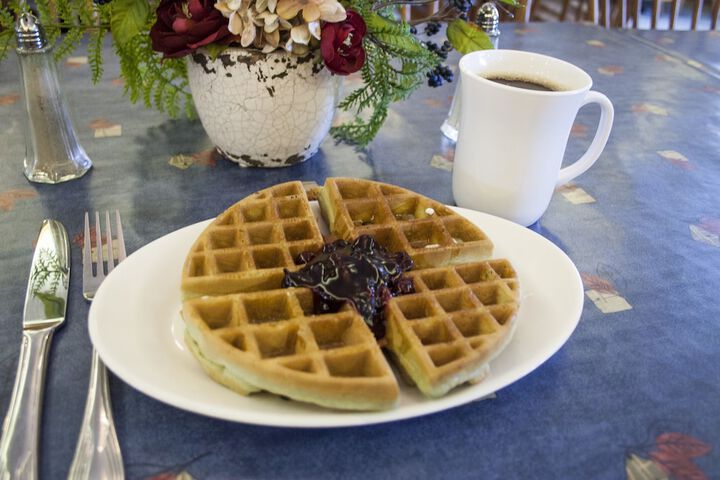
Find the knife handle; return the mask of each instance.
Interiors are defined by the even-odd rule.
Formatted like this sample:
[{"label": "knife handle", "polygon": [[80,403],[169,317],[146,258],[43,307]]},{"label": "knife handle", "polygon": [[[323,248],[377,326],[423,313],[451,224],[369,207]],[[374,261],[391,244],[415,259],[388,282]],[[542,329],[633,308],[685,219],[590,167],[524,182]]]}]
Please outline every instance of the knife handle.
[{"label": "knife handle", "polygon": [[23,334],[19,363],[9,409],[3,424],[2,436],[0,440],[0,480],[19,479],[36,479],[38,470],[38,443],[47,356],[53,334],[54,328],[26,330]]}]

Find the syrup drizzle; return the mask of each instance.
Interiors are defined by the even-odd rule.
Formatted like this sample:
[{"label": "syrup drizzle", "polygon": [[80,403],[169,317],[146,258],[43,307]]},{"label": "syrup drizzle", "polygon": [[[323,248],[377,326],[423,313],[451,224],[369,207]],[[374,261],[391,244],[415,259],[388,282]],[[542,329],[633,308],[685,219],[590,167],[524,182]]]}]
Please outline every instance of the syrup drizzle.
[{"label": "syrup drizzle", "polygon": [[295,261],[305,266],[296,272],[289,272],[286,268],[282,287],[307,287],[313,289],[314,309],[315,314],[336,312],[348,300],[362,316],[378,339],[385,336],[384,305],[391,297],[415,292],[412,280],[401,275],[413,267],[413,261],[406,252],[390,253],[369,235],[361,235],[351,243],[341,240],[326,244],[317,252],[302,252]]}]

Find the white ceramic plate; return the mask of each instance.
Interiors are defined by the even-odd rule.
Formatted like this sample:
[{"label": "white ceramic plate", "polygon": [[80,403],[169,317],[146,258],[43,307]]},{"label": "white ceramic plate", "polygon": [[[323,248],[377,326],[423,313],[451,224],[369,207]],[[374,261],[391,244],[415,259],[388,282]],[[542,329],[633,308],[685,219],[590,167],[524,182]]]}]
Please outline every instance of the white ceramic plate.
[{"label": "white ceramic plate", "polygon": [[486,396],[520,379],[537,368],[564,344],[576,326],[581,314],[584,295],[579,273],[570,259],[556,246],[538,234],[511,222],[479,212],[459,208],[455,209],[482,228],[495,244],[495,257],[508,257],[517,271],[521,287],[521,302],[517,327],[511,343],[491,364],[491,373],[479,384],[459,387],[440,399],[426,399],[413,388],[402,385],[399,404],[393,410],[378,412],[341,412],[287,400],[265,393],[244,397],[214,382],[203,371],[183,342],[183,323],[179,315],[181,307],[180,288],[181,268],[189,248],[209,221],[185,227],[148,244],[131,255],[108,276],[95,297],[90,310],[89,328],[92,341],[105,364],[124,381],[145,394],[179,408],[221,419],[254,424],[291,427],[335,427],[374,424],[415,417],[452,408]]}]

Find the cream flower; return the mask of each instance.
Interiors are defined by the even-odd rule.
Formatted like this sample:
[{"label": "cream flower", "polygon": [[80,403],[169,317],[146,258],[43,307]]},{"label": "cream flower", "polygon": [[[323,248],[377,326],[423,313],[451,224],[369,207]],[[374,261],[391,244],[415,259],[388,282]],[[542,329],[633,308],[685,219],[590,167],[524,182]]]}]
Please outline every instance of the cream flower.
[{"label": "cream flower", "polygon": [[243,0],[221,0],[215,3],[215,8],[221,12],[223,16],[229,19],[228,30],[235,35],[241,34],[243,27],[242,15],[247,9],[247,3]]},{"label": "cream flower", "polygon": [[339,22],[345,20],[346,14],[344,7],[336,0],[279,0],[277,4],[277,12],[279,16],[287,20],[294,18],[301,11],[303,18],[308,23],[320,20],[333,23]]},{"label": "cream flower", "polygon": [[264,21],[255,19],[255,14],[249,4],[251,0],[221,0],[215,3],[215,8],[219,10],[225,17],[229,19],[228,28],[231,33],[240,36],[240,42],[243,47],[247,47],[256,42],[257,34],[257,24],[264,25]]},{"label": "cream flower", "polygon": [[307,24],[303,24],[295,26],[291,29],[291,38],[294,43],[304,45],[308,45],[310,41],[311,36],[319,40],[320,38],[320,23],[316,21]]}]

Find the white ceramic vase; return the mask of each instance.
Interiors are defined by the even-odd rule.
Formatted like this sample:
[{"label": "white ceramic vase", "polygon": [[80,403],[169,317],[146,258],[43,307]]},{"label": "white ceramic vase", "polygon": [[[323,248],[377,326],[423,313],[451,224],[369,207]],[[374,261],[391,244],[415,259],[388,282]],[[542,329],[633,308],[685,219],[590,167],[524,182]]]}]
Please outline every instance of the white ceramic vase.
[{"label": "white ceramic vase", "polygon": [[230,47],[214,59],[206,51],[200,50],[188,56],[188,75],[194,102],[205,131],[223,156],[245,167],[285,167],[304,161],[313,156],[330,128],[335,108],[339,82],[324,66],[318,52],[297,56],[281,51],[266,54],[256,51]]}]

